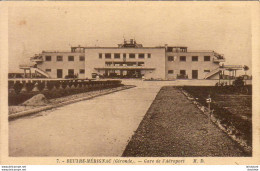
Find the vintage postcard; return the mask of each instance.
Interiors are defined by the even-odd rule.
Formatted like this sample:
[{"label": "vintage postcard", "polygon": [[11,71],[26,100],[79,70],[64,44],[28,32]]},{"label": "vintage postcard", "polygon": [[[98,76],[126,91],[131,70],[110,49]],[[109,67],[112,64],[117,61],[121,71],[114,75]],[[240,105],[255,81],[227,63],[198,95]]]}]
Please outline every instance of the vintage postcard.
[{"label": "vintage postcard", "polygon": [[0,96],[1,107],[1,153],[0,164],[5,165],[168,165],[260,165],[259,112],[259,61],[260,13],[259,2],[146,2],[127,1],[93,2],[1,2],[1,83]]}]

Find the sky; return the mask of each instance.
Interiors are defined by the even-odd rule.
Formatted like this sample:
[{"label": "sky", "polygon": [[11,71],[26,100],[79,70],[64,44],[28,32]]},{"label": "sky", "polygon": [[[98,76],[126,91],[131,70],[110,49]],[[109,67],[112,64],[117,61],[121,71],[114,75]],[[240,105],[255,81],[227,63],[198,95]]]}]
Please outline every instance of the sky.
[{"label": "sky", "polygon": [[18,64],[24,64],[29,62],[30,57],[45,50],[69,51],[71,46],[116,46],[125,39],[135,38],[137,43],[141,43],[145,46],[156,46],[168,44],[174,46],[187,46],[189,50],[212,50],[225,55],[226,60],[225,64],[240,65],[248,65],[250,69],[248,73],[250,74],[252,66],[251,61],[251,13],[250,8],[247,4],[235,3],[229,3],[225,4],[221,3],[176,2],[131,2],[86,2],[71,4],[60,5],[59,3],[52,3],[52,5],[37,5],[29,6],[25,5],[21,6],[15,5],[9,8],[8,26],[9,62],[9,72],[14,72],[21,71]]}]

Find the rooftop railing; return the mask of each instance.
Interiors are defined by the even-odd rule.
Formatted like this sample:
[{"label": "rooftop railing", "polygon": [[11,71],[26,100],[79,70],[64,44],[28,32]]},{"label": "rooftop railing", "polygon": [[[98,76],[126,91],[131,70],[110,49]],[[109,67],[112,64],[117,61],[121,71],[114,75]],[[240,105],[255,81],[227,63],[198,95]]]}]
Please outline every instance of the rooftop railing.
[{"label": "rooftop railing", "polygon": [[241,65],[223,65],[221,66],[220,67],[220,68],[231,69],[243,69],[243,66]]},{"label": "rooftop railing", "polygon": [[225,59],[223,58],[221,59],[217,58],[213,58],[213,62],[225,62]]}]

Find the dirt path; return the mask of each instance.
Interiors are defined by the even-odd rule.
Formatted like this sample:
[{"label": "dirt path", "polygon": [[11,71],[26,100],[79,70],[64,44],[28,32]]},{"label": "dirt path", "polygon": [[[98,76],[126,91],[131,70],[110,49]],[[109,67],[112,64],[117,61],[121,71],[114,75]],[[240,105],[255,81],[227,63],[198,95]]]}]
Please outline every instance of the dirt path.
[{"label": "dirt path", "polygon": [[163,157],[195,157],[201,156],[205,157],[210,156],[214,157],[225,156],[245,156],[244,152],[240,150],[239,146],[233,141],[223,132],[212,123],[209,123],[208,118],[177,89],[173,87],[163,87],[158,94],[152,104],[138,128],[135,134],[132,138],[124,151],[123,156],[140,157],[144,156],[147,157],[154,157],[158,156]]}]

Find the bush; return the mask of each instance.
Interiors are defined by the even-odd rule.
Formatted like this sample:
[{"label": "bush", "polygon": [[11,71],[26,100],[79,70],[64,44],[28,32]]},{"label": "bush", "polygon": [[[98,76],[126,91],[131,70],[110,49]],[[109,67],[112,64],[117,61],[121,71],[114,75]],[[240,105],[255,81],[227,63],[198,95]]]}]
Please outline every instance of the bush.
[{"label": "bush", "polygon": [[54,83],[52,82],[47,82],[47,86],[48,90],[52,90],[54,86]]},{"label": "bush", "polygon": [[243,77],[237,77],[233,83],[234,86],[239,87],[246,85],[244,83]]},{"label": "bush", "polygon": [[42,91],[45,87],[45,82],[40,83],[39,81],[37,86],[39,91]]},{"label": "bush", "polygon": [[26,89],[28,92],[32,91],[32,90],[34,87],[34,83],[26,83]]},{"label": "bush", "polygon": [[22,83],[18,83],[18,82],[14,84],[14,90],[16,94],[19,94],[23,86],[23,84]]}]

